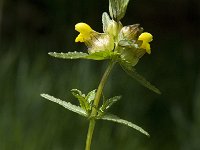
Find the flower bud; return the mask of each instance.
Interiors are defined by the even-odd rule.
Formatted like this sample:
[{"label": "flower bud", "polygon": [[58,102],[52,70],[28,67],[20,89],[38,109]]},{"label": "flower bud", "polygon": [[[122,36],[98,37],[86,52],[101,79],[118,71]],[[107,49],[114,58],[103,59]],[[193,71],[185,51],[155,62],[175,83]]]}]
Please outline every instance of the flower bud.
[{"label": "flower bud", "polygon": [[124,16],[126,12],[127,7],[129,2],[129,0],[109,0],[109,10],[111,18],[117,21],[117,22],[121,20]]},{"label": "flower bud", "polygon": [[124,26],[121,30],[119,34],[119,40],[131,40],[129,41],[135,40],[135,41],[137,40],[139,35],[142,33],[143,29],[142,27],[138,27],[141,25],[137,24],[133,24],[135,25]]},{"label": "flower bud", "polygon": [[122,24],[120,23],[115,22],[117,21],[111,20],[110,21],[107,28],[107,33],[115,38],[118,34],[119,32],[122,28]]}]

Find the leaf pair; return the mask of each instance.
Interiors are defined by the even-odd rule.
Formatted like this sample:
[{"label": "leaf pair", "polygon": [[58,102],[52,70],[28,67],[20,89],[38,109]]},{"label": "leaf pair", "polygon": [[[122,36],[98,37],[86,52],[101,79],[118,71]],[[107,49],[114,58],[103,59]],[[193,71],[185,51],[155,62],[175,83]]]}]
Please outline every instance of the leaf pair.
[{"label": "leaf pair", "polygon": [[[62,106],[69,110],[78,114],[87,118],[89,117],[87,112],[81,107],[74,105],[69,102],[66,102],[54,97],[47,94],[41,94],[42,97],[53,102],[57,103]],[[114,115],[110,114],[106,114],[102,115],[103,116],[96,118],[98,119],[110,121],[122,124],[130,127],[148,136],[150,135],[144,130],[140,127],[136,125],[135,124],[128,121],[120,118]],[[119,97],[114,97],[116,98],[111,98],[114,100],[109,100],[106,105],[105,103],[103,107],[106,108],[110,107],[118,98],[119,100]],[[93,93],[87,95],[88,100],[93,97],[94,96],[92,96],[94,92],[91,92]],[[75,90],[77,92],[80,94],[82,94]],[[80,98],[79,95],[78,97]]]},{"label": "leaf pair", "polygon": [[[76,89],[72,89],[71,91],[73,95],[79,102],[81,108],[87,112],[87,113],[89,117],[92,109],[93,105],[93,104],[96,94],[96,90],[93,90],[87,94],[87,96],[80,91],[81,90]],[[121,99],[121,96],[115,96],[109,99],[104,100],[102,105],[99,109],[97,108],[96,108],[99,113],[97,116],[99,117],[106,113],[109,108],[120,99]]]}]

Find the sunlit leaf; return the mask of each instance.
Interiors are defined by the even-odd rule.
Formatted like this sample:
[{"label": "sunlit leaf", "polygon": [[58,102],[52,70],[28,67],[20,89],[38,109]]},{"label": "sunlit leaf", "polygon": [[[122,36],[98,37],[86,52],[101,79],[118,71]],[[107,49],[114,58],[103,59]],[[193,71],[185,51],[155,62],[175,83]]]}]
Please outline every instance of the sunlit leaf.
[{"label": "sunlit leaf", "polygon": [[64,59],[77,59],[84,58],[89,55],[87,53],[79,52],[75,52],[77,51],[73,52],[64,53],[60,52],[62,53],[53,52],[49,52],[48,54],[54,57]]},{"label": "sunlit leaf", "polygon": [[41,94],[42,97],[53,102],[57,103],[62,106],[71,111],[77,113],[82,116],[87,117],[88,117],[88,115],[86,111],[80,107],[72,104],[70,102],[66,102],[54,97],[47,94]]},{"label": "sunlit leaf", "polygon": [[117,116],[109,114],[107,114],[105,115],[99,119],[111,121],[125,125],[130,127],[136,130],[137,130],[142,133],[148,136],[150,136],[145,130],[138,126],[133,123],[126,120],[122,119]]},{"label": "sunlit leaf", "polygon": [[141,75],[135,70],[136,69],[129,66],[125,66],[124,64],[120,64],[125,72],[136,80],[142,85],[145,87],[158,94],[161,94],[160,90],[153,85],[148,81]]}]

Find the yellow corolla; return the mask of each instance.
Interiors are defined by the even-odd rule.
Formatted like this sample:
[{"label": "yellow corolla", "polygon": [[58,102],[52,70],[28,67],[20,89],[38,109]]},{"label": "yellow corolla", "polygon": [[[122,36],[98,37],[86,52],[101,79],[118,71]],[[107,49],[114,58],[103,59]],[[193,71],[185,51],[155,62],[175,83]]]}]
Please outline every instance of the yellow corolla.
[{"label": "yellow corolla", "polygon": [[75,42],[84,42],[90,39],[90,36],[92,32],[94,32],[90,26],[88,24],[84,23],[79,23],[75,25],[75,30],[79,32],[80,32],[80,33],[75,40]]},{"label": "yellow corolla", "polygon": [[151,52],[151,50],[149,42],[151,42],[153,40],[153,36],[149,33],[147,32],[145,32],[141,34],[138,39],[139,40],[143,41],[142,45],[139,47],[145,49],[148,54],[152,53]]}]

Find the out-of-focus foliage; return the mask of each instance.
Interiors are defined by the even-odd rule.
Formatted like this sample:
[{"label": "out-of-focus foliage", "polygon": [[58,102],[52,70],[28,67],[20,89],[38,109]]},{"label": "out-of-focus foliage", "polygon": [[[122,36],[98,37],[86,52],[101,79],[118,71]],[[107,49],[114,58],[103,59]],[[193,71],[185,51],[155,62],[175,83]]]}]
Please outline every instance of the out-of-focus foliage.
[{"label": "out-of-focus foliage", "polygon": [[[77,34],[74,30],[74,25],[83,20],[88,23],[97,31],[101,31],[102,26],[101,22],[96,22],[101,19],[102,12],[108,11],[108,0],[102,0],[100,4],[93,0],[75,0],[71,1],[57,0],[48,1],[40,0],[21,0],[17,1],[7,0],[1,0],[0,7],[0,100],[0,149],[3,150],[48,150],[61,150],[68,149],[77,150],[84,149],[85,141],[85,136],[87,132],[88,121],[76,116],[72,113],[41,98],[39,94],[45,92],[60,97],[64,100],[70,100],[71,103],[79,104],[68,91],[73,88],[84,89],[85,93],[96,88],[103,72],[105,66],[97,62],[90,62],[86,60],[74,61],[64,61],[55,59],[46,54],[50,51],[64,52],[73,51],[79,51],[86,52],[86,48],[81,44],[75,44],[74,40]],[[154,35],[154,41],[151,45],[152,49],[152,55],[143,58],[135,68],[141,73],[150,81],[162,90],[162,95],[157,95],[141,86],[136,82],[124,74],[119,67],[114,68],[111,78],[106,86],[105,95],[111,97],[119,93],[123,95],[122,99],[111,108],[113,112],[117,112],[118,115],[128,120],[134,120],[136,124],[140,125],[150,133],[151,137],[148,138],[123,126],[118,126],[108,122],[98,122],[95,133],[93,146],[98,150],[122,149],[127,150],[133,149],[146,150],[196,150],[200,149],[199,138],[200,140],[200,103],[199,90],[200,70],[199,61],[200,57],[199,46],[199,0],[179,0],[171,1],[165,0],[161,1],[157,0],[148,1],[140,0],[135,1],[131,0],[129,4],[126,16],[123,20],[124,24],[141,23],[143,27]],[[123,93],[125,88],[129,92]]]}]

